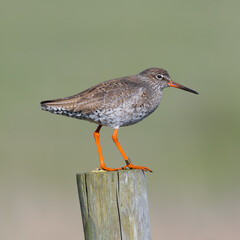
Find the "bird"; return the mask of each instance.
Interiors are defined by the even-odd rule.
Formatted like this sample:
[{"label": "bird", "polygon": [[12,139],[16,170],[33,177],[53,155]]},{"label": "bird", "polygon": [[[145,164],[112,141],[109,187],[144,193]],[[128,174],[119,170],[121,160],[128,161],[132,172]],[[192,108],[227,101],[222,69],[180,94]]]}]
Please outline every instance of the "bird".
[{"label": "bird", "polygon": [[[129,76],[108,80],[91,87],[84,91],[72,96],[51,100],[43,101],[40,103],[41,109],[52,113],[74,118],[89,121],[98,124],[98,126],[94,133],[94,136],[99,156],[100,162],[99,170],[101,169],[107,171],[117,171],[123,169],[140,169],[145,171],[153,172],[147,167],[133,165],[130,159],[125,153],[118,140],[117,135],[120,127],[129,126],[138,123],[154,112],[159,105],[162,97],[162,93],[165,88],[170,87],[178,88],[198,95],[198,92],[172,81],[170,76],[167,71],[161,68],[149,68],[136,75]],[[105,165],[99,139],[102,126],[107,126],[113,129],[112,139],[122,155],[126,164],[124,167],[116,168],[110,168]]]}]

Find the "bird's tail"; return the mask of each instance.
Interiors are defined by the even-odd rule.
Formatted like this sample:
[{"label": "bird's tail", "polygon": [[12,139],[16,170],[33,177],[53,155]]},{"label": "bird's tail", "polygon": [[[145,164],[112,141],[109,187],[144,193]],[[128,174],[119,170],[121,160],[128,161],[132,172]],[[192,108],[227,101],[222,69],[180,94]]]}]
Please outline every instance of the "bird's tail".
[{"label": "bird's tail", "polygon": [[40,103],[41,109],[47,111],[48,107],[49,107],[49,103],[53,102],[50,100],[46,100],[48,101],[43,101]]}]

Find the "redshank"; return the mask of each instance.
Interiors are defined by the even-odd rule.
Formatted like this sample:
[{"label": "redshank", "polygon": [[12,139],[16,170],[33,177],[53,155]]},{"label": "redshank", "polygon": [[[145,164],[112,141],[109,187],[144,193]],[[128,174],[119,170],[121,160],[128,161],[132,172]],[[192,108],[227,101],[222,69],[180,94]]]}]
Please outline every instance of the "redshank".
[{"label": "redshank", "polygon": [[[53,113],[63,115],[69,117],[86,120],[93,122],[99,125],[94,133],[94,137],[96,142],[100,160],[100,167],[98,168],[108,171],[114,171],[124,169],[127,167],[131,169],[141,169],[147,171],[151,171],[149,168],[140,166],[133,165],[123,150],[117,138],[117,134],[120,127],[127,126],[137,123],[145,118],[155,111],[160,103],[163,89],[167,87],[173,87],[197,94],[197,92],[184,86],[172,81],[167,71],[160,68],[149,68],[136,75],[119,78],[106,81],[92,87],[82,92],[72,96],[58,99],[45,101],[41,102],[41,109]],[[126,166],[122,168],[109,168],[105,165],[102,154],[99,138],[99,133],[102,126],[107,126],[113,128],[114,130],[112,138],[123,157],[126,163]]]}]

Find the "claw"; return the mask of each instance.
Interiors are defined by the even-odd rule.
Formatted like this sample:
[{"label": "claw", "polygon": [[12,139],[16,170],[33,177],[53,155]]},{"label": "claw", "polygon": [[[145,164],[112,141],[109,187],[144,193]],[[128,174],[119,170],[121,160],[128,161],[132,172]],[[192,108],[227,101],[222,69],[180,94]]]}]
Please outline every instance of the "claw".
[{"label": "claw", "polygon": [[127,167],[131,169],[140,169],[144,171],[148,171],[151,172],[153,171],[149,169],[149,168],[141,166],[136,166],[131,163],[130,164],[125,166],[124,169],[128,168]]}]

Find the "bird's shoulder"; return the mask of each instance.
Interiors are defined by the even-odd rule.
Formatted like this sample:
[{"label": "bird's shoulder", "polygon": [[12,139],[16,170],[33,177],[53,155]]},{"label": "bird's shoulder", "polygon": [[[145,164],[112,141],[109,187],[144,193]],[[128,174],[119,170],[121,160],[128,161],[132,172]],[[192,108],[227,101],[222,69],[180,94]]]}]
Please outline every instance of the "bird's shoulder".
[{"label": "bird's shoulder", "polygon": [[98,100],[107,96],[111,96],[114,94],[121,93],[122,91],[130,93],[130,91],[134,92],[137,89],[144,88],[146,87],[144,82],[139,79],[138,76],[128,76],[126,77],[118,78],[105,81],[98,84],[89,88],[88,89],[73,96],[68,98],[72,98],[79,99],[79,102],[80,101],[84,99],[90,99],[94,101],[95,98],[99,99]]}]

